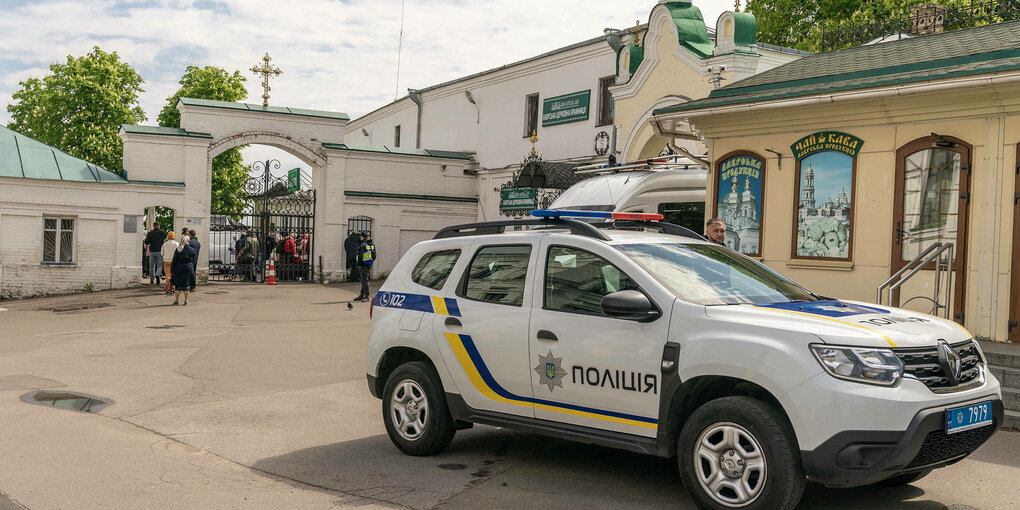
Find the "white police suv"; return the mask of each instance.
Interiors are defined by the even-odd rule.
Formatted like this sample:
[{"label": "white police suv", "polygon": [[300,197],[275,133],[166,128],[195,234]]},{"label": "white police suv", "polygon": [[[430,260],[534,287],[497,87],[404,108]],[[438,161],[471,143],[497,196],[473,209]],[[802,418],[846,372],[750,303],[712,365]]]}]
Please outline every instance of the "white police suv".
[{"label": "white police suv", "polygon": [[967,330],[952,322],[910,311],[817,296],[753,260],[678,226],[656,221],[660,215],[539,210],[536,219],[455,225],[408,250],[372,301],[373,323],[366,364],[370,392],[382,400],[384,422],[392,442],[407,455],[430,455],[448,447],[456,430],[482,423],[675,458],[689,493],[703,508],[793,508],[799,501],[807,478],[834,487],[911,483],[936,468],[959,461],[983,444],[1003,422],[1000,386],[987,370],[981,349]]}]

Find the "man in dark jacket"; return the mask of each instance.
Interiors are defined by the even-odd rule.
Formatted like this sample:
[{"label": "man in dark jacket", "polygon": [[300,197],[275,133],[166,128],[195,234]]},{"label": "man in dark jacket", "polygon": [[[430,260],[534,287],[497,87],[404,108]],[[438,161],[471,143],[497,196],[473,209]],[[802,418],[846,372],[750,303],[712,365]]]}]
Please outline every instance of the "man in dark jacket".
[{"label": "man in dark jacket", "polygon": [[356,263],[357,259],[357,252],[361,242],[360,235],[356,232],[351,232],[344,243],[344,250],[346,259],[347,281],[357,281],[357,267]]},{"label": "man in dark jacket", "polygon": [[148,232],[143,243],[148,245],[149,255],[149,272],[150,284],[154,283],[159,284],[163,266],[163,258],[160,251],[166,236],[165,232],[161,230],[159,222],[153,222],[153,229]]},{"label": "man in dark jacket", "polygon": [[[190,240],[189,244],[195,251],[194,260],[193,265],[195,274],[197,275],[197,267],[198,259],[201,247],[201,243],[197,240],[197,234],[195,230],[190,230],[189,232]],[[187,298],[184,300],[187,301]]]}]

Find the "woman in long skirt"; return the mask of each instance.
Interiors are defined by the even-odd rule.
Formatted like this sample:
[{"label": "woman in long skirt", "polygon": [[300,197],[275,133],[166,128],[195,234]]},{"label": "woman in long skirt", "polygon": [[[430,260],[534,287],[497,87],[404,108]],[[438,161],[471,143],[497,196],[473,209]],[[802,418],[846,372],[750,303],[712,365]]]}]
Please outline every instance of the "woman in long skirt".
[{"label": "woman in long skirt", "polygon": [[189,236],[183,236],[180,244],[174,254],[171,267],[173,283],[176,289],[174,305],[178,305],[181,292],[184,291],[184,306],[188,305],[188,300],[191,290],[196,286],[196,277],[194,264],[197,259],[197,252],[188,244],[190,240]]},{"label": "woman in long skirt", "polygon": [[166,279],[165,290],[168,296],[173,286],[171,279],[172,269],[172,260],[177,248],[179,244],[175,239],[175,234],[172,230],[167,232],[167,237],[160,252],[163,256],[164,264],[163,273]]}]

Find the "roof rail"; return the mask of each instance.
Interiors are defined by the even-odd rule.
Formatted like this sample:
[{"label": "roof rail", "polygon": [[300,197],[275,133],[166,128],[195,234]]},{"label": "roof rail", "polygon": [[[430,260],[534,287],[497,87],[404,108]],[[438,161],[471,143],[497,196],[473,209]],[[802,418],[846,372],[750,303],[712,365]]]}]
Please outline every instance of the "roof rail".
[{"label": "roof rail", "polygon": [[481,235],[503,233],[507,227],[525,226],[566,227],[573,234],[591,237],[609,242],[611,238],[590,223],[566,218],[557,219],[553,218],[543,219],[535,219],[507,220],[473,223],[449,226],[442,229],[436,233],[433,239],[440,239]]},{"label": "roof rail", "polygon": [[668,235],[674,235],[708,241],[707,238],[686,227],[667,222],[639,220],[615,220],[592,224],[597,227],[627,229],[642,229],[655,230]]}]

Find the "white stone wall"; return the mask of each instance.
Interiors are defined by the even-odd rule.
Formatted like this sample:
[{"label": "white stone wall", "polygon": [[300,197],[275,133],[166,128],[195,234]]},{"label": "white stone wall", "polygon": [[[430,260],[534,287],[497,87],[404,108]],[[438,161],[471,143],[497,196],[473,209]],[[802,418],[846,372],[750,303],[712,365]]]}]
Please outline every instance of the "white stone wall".
[{"label": "white stone wall", "polygon": [[[594,156],[594,137],[601,129],[612,133],[612,126],[596,127],[598,108],[598,78],[615,75],[615,53],[602,39],[589,44],[490,72],[423,92],[421,148],[474,152],[481,168],[496,168],[519,163],[530,152],[531,144],[524,135],[526,95],[539,93],[538,151],[548,160]],[[351,143],[370,143],[370,139],[362,134],[362,128],[370,132],[372,145],[391,145],[393,141],[393,126],[400,124],[402,129],[401,147],[414,147],[418,107],[406,97],[393,103],[352,121],[347,126],[345,138]],[[589,120],[547,127],[541,127],[541,112],[543,99],[590,89]],[[469,89],[477,105],[470,104],[464,93]]]},{"label": "white stone wall", "polygon": [[376,246],[381,258],[375,269],[375,275],[389,272],[406,249],[415,242],[431,237],[439,229],[450,224],[474,222],[477,216],[477,204],[470,202],[453,202],[391,198],[344,196],[345,191],[464,197],[475,198],[477,191],[476,177],[462,172],[468,161],[464,160],[338,150],[328,150],[328,164],[324,171],[313,172],[313,181],[318,191],[315,226],[318,239],[315,247],[317,256],[323,256],[323,271],[325,278],[334,281],[342,278],[345,270],[345,259],[342,251],[349,217],[366,216],[372,218]]},{"label": "white stone wall", "polygon": [[[89,183],[0,177],[0,189],[5,190],[0,199],[0,298],[16,298],[83,291],[89,283],[94,290],[126,287],[138,284],[142,275],[141,254],[143,236],[142,215],[145,207],[156,205],[178,208],[182,206],[183,188],[117,183]],[[42,265],[43,217],[75,218],[74,245],[75,249],[74,264],[69,266]],[[137,233],[124,233],[124,215],[136,216]]]}]

